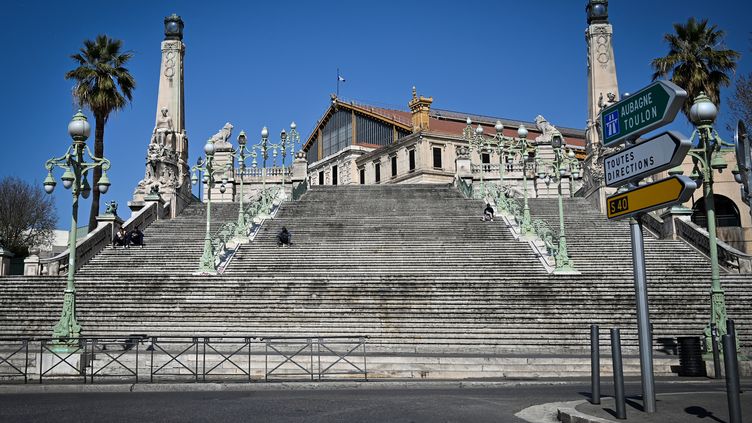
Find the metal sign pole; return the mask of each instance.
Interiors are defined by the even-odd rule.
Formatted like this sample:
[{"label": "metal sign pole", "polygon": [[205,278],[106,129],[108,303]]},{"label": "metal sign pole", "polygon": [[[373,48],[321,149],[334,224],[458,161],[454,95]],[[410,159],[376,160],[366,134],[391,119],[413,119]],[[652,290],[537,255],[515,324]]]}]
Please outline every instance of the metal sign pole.
[{"label": "metal sign pole", "polygon": [[644,251],[642,224],[639,216],[630,219],[630,223],[634,276],[636,296],[636,303],[638,326],[638,334],[644,411],[653,414],[656,410],[656,402],[654,386],[652,343],[652,334],[649,318]]}]

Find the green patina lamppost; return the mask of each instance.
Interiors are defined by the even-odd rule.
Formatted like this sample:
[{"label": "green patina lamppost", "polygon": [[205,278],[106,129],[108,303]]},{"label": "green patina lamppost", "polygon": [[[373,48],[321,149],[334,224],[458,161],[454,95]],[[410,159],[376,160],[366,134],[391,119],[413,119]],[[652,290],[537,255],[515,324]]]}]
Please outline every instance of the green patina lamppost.
[{"label": "green patina lamppost", "polygon": [[[717,243],[713,185],[713,171],[725,169],[727,164],[719,153],[722,146],[733,146],[722,141],[712,125],[717,115],[717,108],[702,91],[695,99],[690,111],[690,119],[696,126],[695,132],[698,136],[697,146],[688,153],[692,158],[694,165],[692,177],[698,177],[702,179],[704,201],[707,215],[707,225],[711,265],[711,316],[709,324],[705,329],[706,345],[712,346],[711,337],[711,325],[715,324],[719,337],[727,333],[726,321],[727,317],[725,295],[720,283]],[[713,351],[711,347],[706,351]]]},{"label": "green patina lamppost", "polygon": [[518,137],[514,138],[510,136],[508,144],[508,151],[513,157],[518,158],[522,166],[523,184],[523,195],[524,201],[523,216],[520,228],[522,236],[526,238],[530,238],[534,236],[534,230],[528,204],[527,174],[528,168],[527,164],[535,155],[535,147],[530,144],[527,139],[528,131],[525,126],[521,124],[518,128]]},{"label": "green patina lamppost", "polygon": [[245,161],[249,152],[247,148],[247,138],[245,132],[241,131],[237,138],[239,148],[232,152],[233,157],[238,160],[238,166],[240,181],[239,206],[239,211],[238,218],[235,230],[235,239],[242,241],[248,241],[248,226],[245,220],[245,215],[243,203],[244,191],[244,181]]},{"label": "green patina lamppost", "polygon": [[261,173],[262,175],[262,192],[265,191],[266,175],[266,162],[268,158],[268,150],[269,146],[268,139],[268,131],[267,127],[263,127],[261,134],[261,142],[251,147],[252,166],[254,169],[257,168],[257,157],[258,155],[257,150],[261,153],[262,163]]},{"label": "green patina lamppost", "polygon": [[206,229],[203,253],[200,262],[198,273],[216,274],[214,253],[211,238],[210,230],[212,197],[211,194],[216,180],[215,175],[222,173],[221,184],[219,189],[220,193],[226,192],[227,174],[227,169],[215,169],[213,164],[215,148],[213,141],[209,139],[203,148],[207,159],[198,158],[196,165],[192,166],[192,173],[191,180],[194,185],[198,182],[197,172],[203,172],[203,182],[205,187],[207,187],[206,200],[207,205],[206,212]]},{"label": "green patina lamppost", "polygon": [[479,172],[480,170],[480,188],[479,192],[485,195],[486,191],[484,181],[484,171],[483,154],[491,151],[492,150],[494,138],[488,138],[484,136],[483,128],[479,123],[473,131],[471,118],[466,119],[467,126],[463,131],[463,139],[468,142],[469,148],[472,151],[477,151],[480,159]]},{"label": "green patina lamppost", "polygon": [[570,149],[564,150],[564,140],[562,136],[559,132],[555,132],[552,136],[551,143],[554,153],[554,160],[548,162],[541,159],[537,159],[537,166],[538,170],[537,175],[541,179],[545,178],[546,186],[553,180],[557,182],[557,189],[559,220],[559,234],[558,247],[555,259],[555,268],[554,273],[572,273],[577,272],[573,265],[572,261],[568,255],[565,232],[562,187],[562,179],[566,177],[577,178],[580,171],[579,162],[576,158],[575,153]]},{"label": "green patina lamppost", "polygon": [[285,162],[288,151],[292,151],[292,158],[294,155],[295,143],[300,141],[300,139],[295,122],[292,122],[290,126],[290,135],[283,128],[280,133],[280,141],[277,143],[268,143],[265,147],[272,150],[272,166],[276,168],[276,159],[279,150],[282,159],[281,166],[281,178],[282,184],[281,189],[283,198],[286,197],[285,188],[286,169]]},{"label": "green patina lamppost", "polygon": [[[46,193],[52,193],[57,183],[52,175],[52,170],[57,166],[65,171],[61,178],[64,188],[71,189],[73,198],[72,205],[72,219],[69,237],[69,257],[67,279],[62,312],[59,322],[53,327],[53,337],[57,339],[57,347],[63,349],[77,345],[81,329],[76,317],[76,296],[75,281],[78,205],[79,195],[87,199],[91,191],[87,176],[89,171],[101,166],[103,172],[97,187],[100,193],[106,193],[111,185],[106,173],[110,166],[110,161],[103,157],[99,158],[92,155],[85,142],[90,134],[90,125],[80,109],[73,117],[68,126],[68,132],[73,140],[72,144],[63,156],[50,159],[45,164],[48,174],[43,183]],[[85,153],[91,161],[86,161]]]}]

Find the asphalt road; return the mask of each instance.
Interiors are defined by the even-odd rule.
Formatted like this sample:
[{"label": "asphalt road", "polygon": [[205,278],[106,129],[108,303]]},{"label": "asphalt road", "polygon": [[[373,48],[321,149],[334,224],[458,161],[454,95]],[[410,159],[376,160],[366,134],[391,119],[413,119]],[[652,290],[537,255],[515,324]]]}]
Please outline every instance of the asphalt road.
[{"label": "asphalt road", "polygon": [[[114,422],[377,422],[525,422],[513,415],[528,406],[550,402],[586,399],[589,385],[577,383],[564,385],[507,386],[488,388],[423,388],[279,390],[192,392],[51,393],[0,394],[0,422],[53,422],[57,423]],[[696,385],[672,385],[667,387],[657,386],[660,391],[697,391]],[[628,383],[627,392],[640,392],[639,384]],[[702,390],[715,390],[721,387],[704,384]]]},{"label": "asphalt road", "polygon": [[525,422],[513,416],[521,409],[542,402],[583,398],[577,392],[585,388],[567,386],[565,396],[560,387],[537,386],[523,388],[415,389],[255,391],[247,392],[172,392],[11,394],[0,396],[0,419],[3,423],[22,422],[76,422],[277,422],[495,422]]}]

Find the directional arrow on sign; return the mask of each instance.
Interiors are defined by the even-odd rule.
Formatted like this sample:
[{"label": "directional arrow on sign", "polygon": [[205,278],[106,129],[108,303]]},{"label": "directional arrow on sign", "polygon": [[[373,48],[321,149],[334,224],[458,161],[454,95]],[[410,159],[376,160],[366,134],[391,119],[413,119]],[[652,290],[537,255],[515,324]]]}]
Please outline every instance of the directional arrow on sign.
[{"label": "directional arrow on sign", "polygon": [[641,186],[626,192],[619,193],[606,199],[607,211],[607,218],[612,219],[629,217],[639,213],[643,213],[677,203],[683,203],[689,199],[693,191],[697,188],[697,184],[690,178],[682,175],[675,175],[657,182]]},{"label": "directional arrow on sign", "polygon": [[636,138],[640,135],[662,126],[673,121],[687,97],[687,92],[683,89],[669,81],[660,80],[651,84],[626,98],[603,109],[599,116],[599,120],[602,144],[606,147],[615,147],[629,138]]},{"label": "directional arrow on sign", "polygon": [[609,187],[615,187],[630,181],[638,180],[661,171],[671,168],[680,164],[691,147],[691,141],[678,132],[668,131],[647,140],[641,143],[605,157],[604,161],[605,169],[605,184]]}]

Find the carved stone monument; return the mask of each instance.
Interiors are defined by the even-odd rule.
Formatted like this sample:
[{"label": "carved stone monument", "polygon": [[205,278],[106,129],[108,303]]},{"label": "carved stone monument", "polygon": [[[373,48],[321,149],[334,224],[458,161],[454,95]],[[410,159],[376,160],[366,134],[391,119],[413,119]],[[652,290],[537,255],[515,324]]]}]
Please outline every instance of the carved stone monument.
[{"label": "carved stone monument", "polygon": [[587,147],[587,154],[583,167],[583,194],[587,198],[603,212],[605,208],[606,189],[603,180],[603,159],[604,153],[597,125],[597,117],[601,109],[619,100],[619,94],[612,42],[613,29],[608,20],[608,0],[589,0],[586,7],[588,27],[585,33],[588,55],[588,111],[586,135]]},{"label": "carved stone monument", "polygon": [[188,155],[188,140],[185,128],[184,99],[184,58],[185,46],[182,41],[184,24],[180,17],[174,14],[165,18],[165,39],[161,42],[162,57],[156,118],[155,125],[147,148],[144,178],[138,183],[129,206],[133,210],[137,210],[145,206],[146,202],[154,200],[154,195],[158,195],[170,217],[175,217],[193,198],[189,176]]}]

